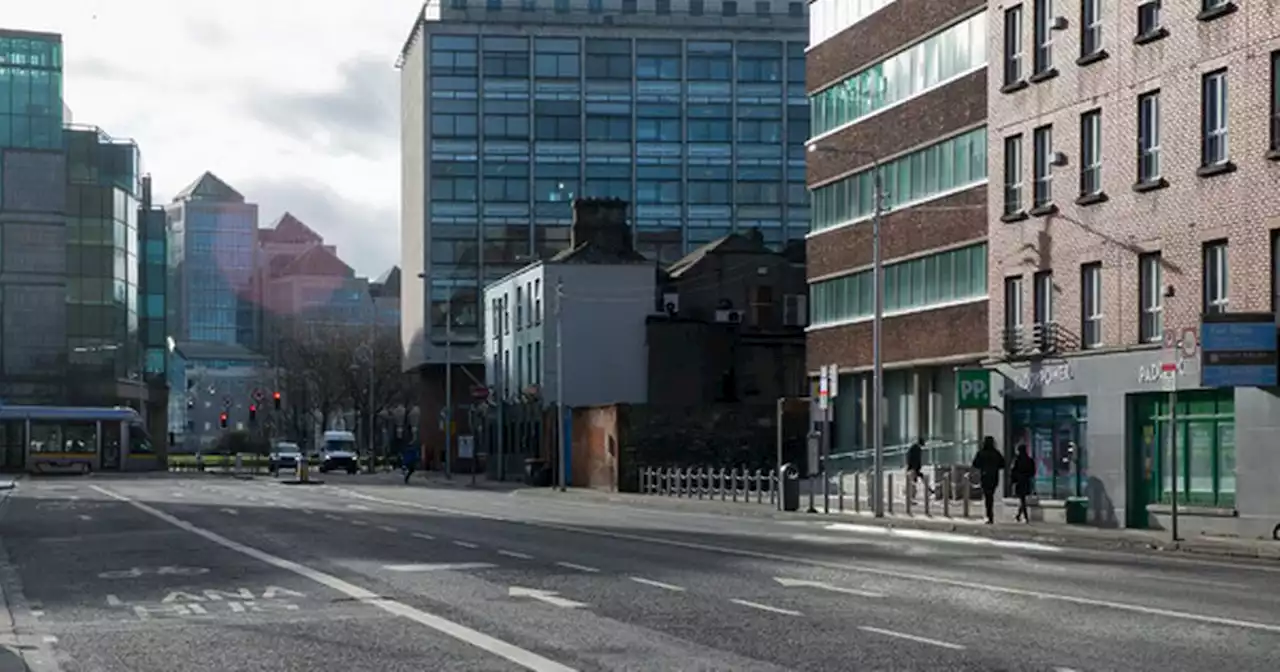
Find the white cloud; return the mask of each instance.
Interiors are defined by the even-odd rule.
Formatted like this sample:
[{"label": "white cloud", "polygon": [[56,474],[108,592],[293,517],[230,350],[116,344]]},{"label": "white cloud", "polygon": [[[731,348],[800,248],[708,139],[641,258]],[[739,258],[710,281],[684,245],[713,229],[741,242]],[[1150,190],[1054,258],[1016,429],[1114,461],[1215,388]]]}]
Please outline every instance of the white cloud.
[{"label": "white cloud", "polygon": [[77,123],[98,125],[112,135],[137,139],[160,198],[167,198],[209,169],[260,205],[263,226],[288,208],[338,246],[340,254],[361,273],[375,275],[398,261],[398,78],[392,67],[420,6],[420,0],[379,0],[371,5],[343,2],[311,4],[288,0],[221,0],[211,3],[164,0],[57,0],[53,2],[4,2],[2,27],[63,33],[65,61],[65,97]]}]

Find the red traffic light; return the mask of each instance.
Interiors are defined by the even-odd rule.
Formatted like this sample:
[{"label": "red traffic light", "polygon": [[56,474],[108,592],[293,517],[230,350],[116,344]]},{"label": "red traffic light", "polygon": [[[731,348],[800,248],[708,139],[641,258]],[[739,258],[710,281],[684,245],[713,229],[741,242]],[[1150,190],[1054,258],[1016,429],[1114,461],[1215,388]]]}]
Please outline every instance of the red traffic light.
[{"label": "red traffic light", "polygon": [[281,399],[281,392],[277,391],[273,393],[273,398],[277,400]]},{"label": "red traffic light", "polygon": [[256,412],[257,408],[256,405],[251,404],[249,407],[249,410],[251,413]]}]

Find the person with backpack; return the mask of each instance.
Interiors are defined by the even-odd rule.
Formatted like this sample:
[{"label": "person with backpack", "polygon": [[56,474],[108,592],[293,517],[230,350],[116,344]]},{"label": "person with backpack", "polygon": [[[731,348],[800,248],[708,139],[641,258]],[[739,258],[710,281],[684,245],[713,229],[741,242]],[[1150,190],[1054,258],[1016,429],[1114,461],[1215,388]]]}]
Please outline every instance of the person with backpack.
[{"label": "person with backpack", "polygon": [[1006,467],[1006,460],[996,447],[995,438],[989,435],[983,438],[983,444],[972,463],[972,468],[979,473],[986,515],[986,524],[994,524],[994,497],[1000,482],[1000,478]]}]

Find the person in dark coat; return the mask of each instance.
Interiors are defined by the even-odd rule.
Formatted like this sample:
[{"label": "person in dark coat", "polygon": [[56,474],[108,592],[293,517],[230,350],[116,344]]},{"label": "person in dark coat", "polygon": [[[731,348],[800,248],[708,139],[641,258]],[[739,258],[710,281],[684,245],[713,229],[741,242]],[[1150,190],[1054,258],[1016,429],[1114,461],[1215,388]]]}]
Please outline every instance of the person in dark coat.
[{"label": "person in dark coat", "polygon": [[420,455],[417,446],[411,442],[406,444],[402,454],[401,460],[403,472],[404,483],[408,484],[411,477],[416,470],[420,460]]},{"label": "person in dark coat", "polygon": [[912,499],[914,499],[914,491],[916,486],[923,478],[923,449],[924,441],[919,439],[910,446],[907,455],[907,475]]},{"label": "person in dark coat", "polygon": [[1027,505],[1027,498],[1031,495],[1033,482],[1036,474],[1036,465],[1028,450],[1027,444],[1019,444],[1010,473],[1015,493],[1019,501],[1019,507],[1015,520],[1030,523]]},{"label": "person in dark coat", "polygon": [[983,441],[983,445],[973,460],[972,467],[979,472],[986,514],[986,524],[994,524],[994,496],[999,484],[1001,475],[1006,468],[1006,461],[1003,455],[997,450],[994,437],[986,436]]}]

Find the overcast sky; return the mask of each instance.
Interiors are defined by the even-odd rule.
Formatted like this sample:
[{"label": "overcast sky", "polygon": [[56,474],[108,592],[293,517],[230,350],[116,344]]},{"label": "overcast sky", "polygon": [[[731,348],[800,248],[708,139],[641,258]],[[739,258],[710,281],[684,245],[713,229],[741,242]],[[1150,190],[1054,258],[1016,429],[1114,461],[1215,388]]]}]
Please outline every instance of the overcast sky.
[{"label": "overcast sky", "polygon": [[1,0],[0,26],[64,34],[65,96],[75,122],[99,126],[113,136],[135,138],[143,154],[144,168],[152,174],[157,197],[165,200],[209,169],[260,205],[260,225],[266,226],[286,210],[319,231],[360,274],[377,275],[399,261],[398,73],[392,67],[416,15],[421,0],[304,3],[299,0],[42,0],[32,1]]}]

